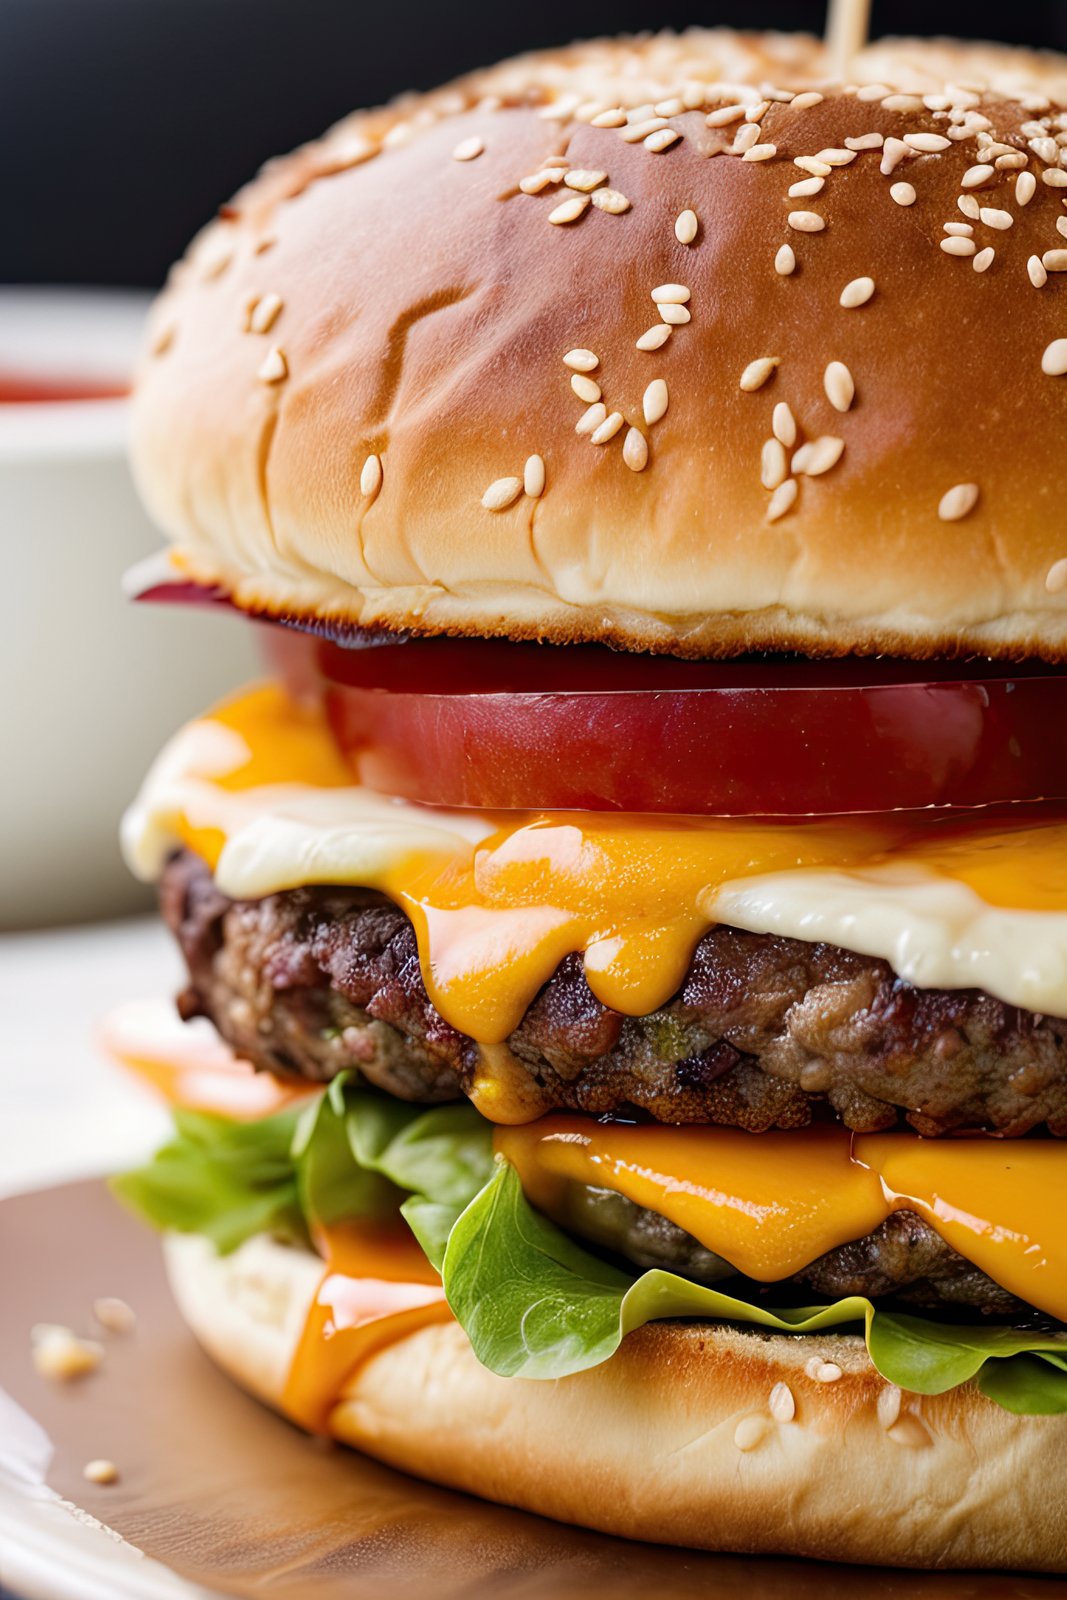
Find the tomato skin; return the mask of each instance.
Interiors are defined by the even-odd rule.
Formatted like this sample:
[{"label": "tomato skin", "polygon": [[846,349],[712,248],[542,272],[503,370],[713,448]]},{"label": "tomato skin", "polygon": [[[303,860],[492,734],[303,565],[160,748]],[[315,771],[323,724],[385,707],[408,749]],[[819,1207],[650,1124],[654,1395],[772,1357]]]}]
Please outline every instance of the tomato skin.
[{"label": "tomato skin", "polygon": [[392,649],[358,650],[285,628],[263,629],[269,661],[294,692],[319,698],[357,779],[376,790],[431,804],[492,809],[606,810],[702,815],[806,816],[1067,798],[1067,742],[1054,735],[1067,721],[1067,675],[1055,668],[845,661],[698,663],[475,641],[421,641]]}]

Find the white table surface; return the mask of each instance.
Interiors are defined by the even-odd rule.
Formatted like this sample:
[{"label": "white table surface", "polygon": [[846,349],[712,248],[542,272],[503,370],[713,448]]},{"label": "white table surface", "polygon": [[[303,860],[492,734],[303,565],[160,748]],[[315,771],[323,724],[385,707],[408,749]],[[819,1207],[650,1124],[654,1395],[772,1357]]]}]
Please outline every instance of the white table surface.
[{"label": "white table surface", "polygon": [[95,1040],[96,1026],[109,1009],[130,999],[175,992],[181,967],[171,937],[155,916],[80,927],[0,936],[0,1195],[121,1169],[148,1154],[166,1131],[167,1119],[160,1102],[104,1056]]}]

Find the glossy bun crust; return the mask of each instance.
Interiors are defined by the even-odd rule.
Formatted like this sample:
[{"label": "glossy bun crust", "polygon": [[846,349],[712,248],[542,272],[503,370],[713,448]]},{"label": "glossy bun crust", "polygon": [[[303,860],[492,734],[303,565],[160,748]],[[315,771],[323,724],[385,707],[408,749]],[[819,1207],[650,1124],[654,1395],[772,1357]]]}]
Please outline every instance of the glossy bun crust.
[{"label": "glossy bun crust", "polygon": [[[880,1565],[1067,1571],[1067,1524],[1060,1510],[1059,1488],[1067,1471],[1067,1417],[1014,1417],[968,1386],[939,1397],[903,1396],[877,1376],[858,1336],[768,1337],[702,1324],[652,1324],[630,1336],[607,1365],[555,1382],[500,1378],[480,1366],[457,1323],[437,1323],[386,1347],[357,1370],[328,1419],[332,1436],[404,1471],[499,1502],[626,1537],[741,1553],[793,1555]],[[170,1236],[166,1243],[169,1274],[180,1308],[207,1351],[242,1385],[276,1407],[322,1268],[310,1253],[256,1238],[224,1258],[203,1238]]]},{"label": "glossy bun crust", "polygon": [[[197,239],[156,307],[134,402],[134,467],[148,507],[174,541],[183,571],[227,587],[247,609],[395,629],[577,641],[712,657],[752,649],[1067,657],[1067,59],[990,47],[899,41],[866,50],[849,85],[832,84],[823,47],[807,37],[693,31],[531,55],[344,122],[320,141],[268,166]],[[590,351],[597,365],[577,373],[563,358]]]}]

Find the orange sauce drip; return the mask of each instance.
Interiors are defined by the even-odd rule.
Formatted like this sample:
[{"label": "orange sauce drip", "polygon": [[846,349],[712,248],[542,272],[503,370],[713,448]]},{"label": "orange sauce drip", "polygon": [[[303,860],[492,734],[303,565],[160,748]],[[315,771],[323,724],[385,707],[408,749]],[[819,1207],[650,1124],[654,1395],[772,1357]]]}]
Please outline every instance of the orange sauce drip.
[{"label": "orange sauce drip", "polygon": [[295,1422],[312,1431],[326,1432],[329,1415],[355,1370],[375,1352],[428,1324],[448,1320],[451,1316],[439,1278],[402,1219],[364,1220],[332,1225],[315,1240],[326,1266],[294,1357],[282,1398],[282,1408]]},{"label": "orange sauce drip", "polygon": [[575,1183],[612,1190],[672,1221],[747,1276],[766,1283],[787,1279],[829,1250],[872,1232],[896,1209],[915,1210],[954,1249],[1010,1293],[1067,1322],[1067,1156],[1057,1141],[925,1140],[913,1134],[852,1135],[838,1127],[754,1135],[718,1127],[601,1126],[579,1117],[551,1116],[525,1126],[496,1130],[495,1147],[516,1167],[528,1198],[549,1215],[560,1212],[564,1184]]}]

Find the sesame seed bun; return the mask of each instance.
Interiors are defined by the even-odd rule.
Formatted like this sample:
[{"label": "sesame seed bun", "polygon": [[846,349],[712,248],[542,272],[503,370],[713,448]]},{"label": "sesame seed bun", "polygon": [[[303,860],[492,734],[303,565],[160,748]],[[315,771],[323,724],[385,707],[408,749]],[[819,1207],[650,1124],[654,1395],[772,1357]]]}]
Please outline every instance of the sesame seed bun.
[{"label": "sesame seed bun", "polygon": [[1067,657],[1067,113],[1067,59],[987,46],[898,42],[867,49],[846,88],[832,85],[822,45],[806,37],[696,31],[532,55],[342,123],[321,140],[269,165],[197,239],[155,308],[134,402],[134,465],[145,498],[189,575],[228,587],[246,608],[393,629],[579,641],[712,657],[752,649]]},{"label": "sesame seed bun", "polygon": [[[1054,1488],[1067,1470],[1067,1417],[1011,1416],[968,1385],[938,1398],[901,1394],[875,1373],[858,1336],[772,1337],[708,1324],[652,1324],[630,1336],[606,1365],[557,1382],[499,1378],[480,1366],[458,1324],[439,1322],[377,1352],[353,1375],[328,1420],[331,1436],[403,1470],[496,1501],[627,1537],[742,1553],[783,1554],[902,1566],[1067,1570],[1067,1523],[1053,1511]],[[322,1266],[309,1252],[256,1238],[224,1258],[203,1238],[171,1236],[165,1241],[169,1274],[181,1311],[207,1351],[243,1386],[276,1407]]]}]

